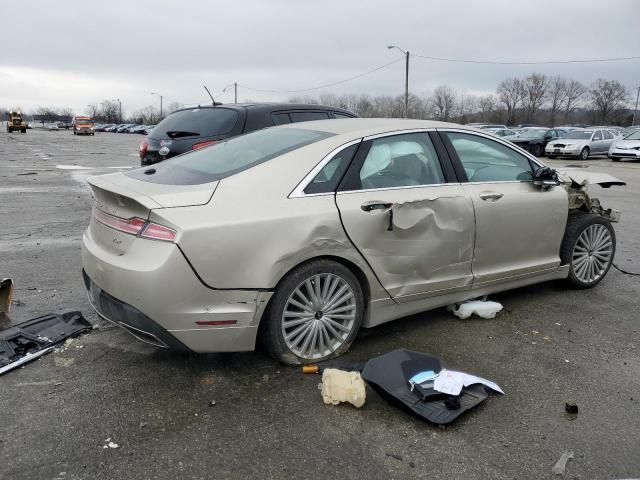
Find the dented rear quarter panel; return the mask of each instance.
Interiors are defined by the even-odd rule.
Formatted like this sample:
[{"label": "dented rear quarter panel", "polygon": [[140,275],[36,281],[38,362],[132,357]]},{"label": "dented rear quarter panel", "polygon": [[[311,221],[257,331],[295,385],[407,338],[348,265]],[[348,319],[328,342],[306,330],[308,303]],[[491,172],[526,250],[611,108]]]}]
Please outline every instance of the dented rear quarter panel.
[{"label": "dented rear quarter panel", "polygon": [[326,195],[297,198],[288,198],[289,194],[303,177],[332,149],[346,142],[343,138],[332,138],[282,156],[220,181],[212,200],[206,206],[152,210],[151,219],[165,220],[180,225],[181,233],[179,245],[201,279],[212,288],[273,289],[284,275],[299,264],[317,257],[335,256],[355,264],[366,276],[372,300],[389,298],[366,263],[352,245],[343,230],[333,195]]}]

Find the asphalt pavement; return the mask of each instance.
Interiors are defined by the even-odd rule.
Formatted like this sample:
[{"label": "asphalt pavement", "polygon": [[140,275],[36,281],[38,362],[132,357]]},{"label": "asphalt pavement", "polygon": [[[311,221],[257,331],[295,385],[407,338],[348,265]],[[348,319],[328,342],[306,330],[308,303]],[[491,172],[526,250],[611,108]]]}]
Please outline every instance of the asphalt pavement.
[{"label": "asphalt pavement", "polygon": [[[390,405],[369,389],[364,407],[323,405],[318,388],[319,375],[302,375],[296,369],[278,364],[261,352],[189,357],[157,350],[98,320],[87,302],[81,278],[80,239],[89,218],[92,200],[86,177],[137,167],[140,135],[99,133],[91,137],[74,137],[70,131],[34,130],[25,134],[0,132],[0,277],[12,277],[16,283],[11,318],[13,323],[58,310],[79,309],[97,328],[58,351],[0,377],[0,479],[102,479],[323,478],[536,479],[553,478],[551,468],[564,452],[573,451],[564,479],[615,479],[640,477],[640,279],[612,270],[597,288],[586,291],[565,290],[560,283],[539,284],[490,297],[505,306],[494,320],[459,320],[442,308],[361,332],[345,360],[358,362],[401,347],[439,356],[447,366],[497,381],[507,394],[493,396],[446,428],[427,424]],[[613,163],[603,157],[590,160],[548,160],[550,166],[572,165],[592,171],[608,172],[628,182],[628,186],[594,190],[604,205],[619,209],[617,265],[640,273],[640,163]],[[565,401],[578,403],[578,416],[565,414]]]}]

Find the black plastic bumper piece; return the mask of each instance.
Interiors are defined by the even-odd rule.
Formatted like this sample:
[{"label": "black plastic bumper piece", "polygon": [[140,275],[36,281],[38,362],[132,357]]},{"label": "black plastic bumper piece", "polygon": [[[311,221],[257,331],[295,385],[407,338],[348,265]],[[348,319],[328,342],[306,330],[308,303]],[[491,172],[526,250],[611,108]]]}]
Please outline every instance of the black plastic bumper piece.
[{"label": "black plastic bumper piece", "polygon": [[125,329],[139,340],[161,348],[168,348],[179,351],[191,353],[192,351],[169,332],[139,310],[132,306],[114,297],[100,288],[94,283],[83,268],[82,274],[85,286],[92,306],[102,318]]},{"label": "black plastic bumper piece", "polygon": [[0,331],[0,375],[49,352],[57,345],[63,342],[68,338],[79,335],[92,329],[92,325],[77,311],[65,311],[65,312],[49,314],[29,320],[4,330]]}]

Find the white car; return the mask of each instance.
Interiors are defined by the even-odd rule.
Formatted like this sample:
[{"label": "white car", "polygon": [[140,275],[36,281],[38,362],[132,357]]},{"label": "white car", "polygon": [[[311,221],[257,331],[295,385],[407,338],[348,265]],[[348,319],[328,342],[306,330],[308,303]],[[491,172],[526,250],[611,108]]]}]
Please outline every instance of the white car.
[{"label": "white car", "polygon": [[561,156],[576,157],[586,161],[591,155],[606,154],[614,140],[613,134],[607,130],[597,129],[585,129],[583,130],[574,130],[567,133],[567,135],[554,141],[550,141],[545,148],[545,153],[547,157],[552,159]]},{"label": "white car", "polygon": [[618,161],[640,159],[640,130],[636,130],[635,132],[631,133],[622,139],[614,142],[611,146],[608,152],[608,157],[614,161]]},{"label": "white car", "polygon": [[53,124],[49,124],[47,127],[48,130],[59,130],[59,128],[57,124],[55,123],[51,123]]}]

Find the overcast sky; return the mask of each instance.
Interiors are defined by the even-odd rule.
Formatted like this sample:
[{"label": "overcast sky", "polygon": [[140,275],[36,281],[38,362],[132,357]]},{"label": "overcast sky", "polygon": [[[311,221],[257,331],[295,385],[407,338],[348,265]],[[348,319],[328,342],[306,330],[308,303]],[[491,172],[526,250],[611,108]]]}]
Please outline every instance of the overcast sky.
[{"label": "overcast sky", "polygon": [[[266,90],[292,90],[310,88],[352,77],[401,57],[401,52],[385,48],[389,43],[421,55],[500,61],[535,61],[640,56],[640,0],[483,0],[453,1],[242,0],[215,2],[206,0],[77,2],[24,0],[0,4],[3,31],[0,58],[0,107],[69,106],[79,113],[102,100],[120,98],[127,113],[160,100],[149,92],[163,93],[166,104],[175,101],[187,104],[206,103],[208,98],[201,85],[206,84],[214,95],[231,83]],[[533,71],[575,78],[588,83],[600,77],[619,80],[632,90],[640,84],[640,60],[587,64],[520,66],[460,64],[411,58],[410,91],[427,96],[435,86],[445,83],[469,93],[490,92],[506,76],[523,76]],[[404,90],[404,61],[400,61],[367,76],[311,93],[360,93],[398,95]],[[286,100],[292,93],[261,93],[239,86],[239,100]],[[233,88],[216,98],[223,102],[233,102]]]}]

